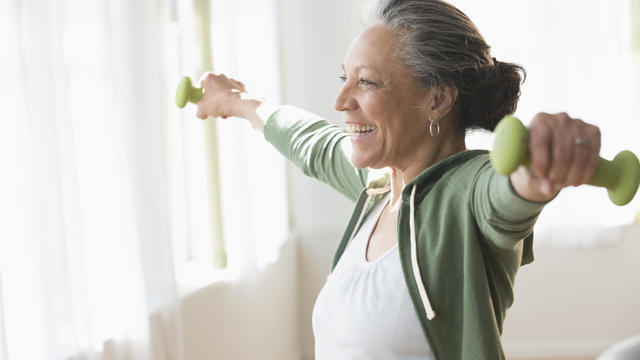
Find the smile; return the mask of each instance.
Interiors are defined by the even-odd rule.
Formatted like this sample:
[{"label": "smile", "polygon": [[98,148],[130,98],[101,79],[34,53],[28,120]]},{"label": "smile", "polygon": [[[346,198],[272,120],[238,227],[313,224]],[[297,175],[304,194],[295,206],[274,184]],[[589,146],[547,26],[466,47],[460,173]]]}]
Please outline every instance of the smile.
[{"label": "smile", "polygon": [[368,134],[377,130],[377,127],[370,125],[347,124],[347,129],[351,136],[356,138],[367,135]]}]

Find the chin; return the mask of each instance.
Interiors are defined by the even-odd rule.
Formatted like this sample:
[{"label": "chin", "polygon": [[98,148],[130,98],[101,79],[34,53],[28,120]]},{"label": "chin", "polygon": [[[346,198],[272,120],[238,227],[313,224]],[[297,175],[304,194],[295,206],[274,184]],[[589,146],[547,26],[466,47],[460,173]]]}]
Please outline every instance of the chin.
[{"label": "chin", "polygon": [[352,164],[355,168],[360,169],[366,168],[368,167],[366,163],[356,160],[355,161],[352,157],[351,163],[352,161]]},{"label": "chin", "polygon": [[365,163],[360,155],[359,157],[357,153],[353,153],[351,156],[351,159],[350,159],[353,166],[359,169],[366,168],[366,161]]},{"label": "chin", "polygon": [[351,162],[353,166],[359,169],[370,168],[377,168],[372,160],[366,158],[368,157],[363,154],[354,153],[351,157]]}]

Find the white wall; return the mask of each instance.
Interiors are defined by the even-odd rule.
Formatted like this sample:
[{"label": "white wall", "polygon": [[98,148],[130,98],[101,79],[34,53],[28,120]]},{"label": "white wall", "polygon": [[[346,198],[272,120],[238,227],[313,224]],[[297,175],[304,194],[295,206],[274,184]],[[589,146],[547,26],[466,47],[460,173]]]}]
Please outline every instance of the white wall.
[{"label": "white wall", "polygon": [[[321,115],[332,121],[341,122],[341,114],[333,109],[333,100],[340,87],[341,63],[351,40],[346,31],[348,16],[344,13],[350,9],[354,9],[355,0],[326,0],[322,1],[304,0],[279,0],[280,28],[281,76],[283,102],[300,107]],[[341,229],[350,213],[349,203],[326,186],[301,175],[298,170],[290,167],[289,176],[291,216],[291,225],[295,232],[311,233],[328,229]]]},{"label": "white wall", "polygon": [[536,260],[519,271],[516,280],[514,306],[508,311],[503,334],[503,343],[508,354],[520,357],[534,356],[557,359],[562,357],[573,358],[595,356],[617,341],[640,333],[640,223],[623,227],[618,241],[609,245],[602,245],[598,247],[554,246],[547,244],[534,247]]},{"label": "white wall", "polygon": [[256,359],[275,360],[295,360],[300,359],[297,310],[298,305],[296,259],[296,244],[292,241],[287,241],[281,248],[278,261],[262,270],[256,277],[237,283],[216,283],[191,294],[182,301],[182,334],[183,346],[181,359],[190,360],[208,360],[217,359],[252,360]]},{"label": "white wall", "polygon": [[[280,12],[281,30],[280,44],[281,50],[281,69],[283,89],[283,101],[321,115],[332,121],[341,122],[341,115],[333,109],[333,101],[340,87],[341,63],[351,41],[351,36],[355,31],[350,26],[357,0],[280,0]],[[311,320],[312,311],[316,296],[328,275],[333,254],[351,213],[352,203],[329,187],[303,175],[290,164],[288,174],[292,230],[299,241],[299,330],[303,358],[312,360],[314,347]]]},{"label": "white wall", "polygon": [[[536,261],[520,271],[516,284],[516,301],[507,316],[503,340],[509,357],[529,357],[570,358],[594,356],[611,343],[640,331],[640,288],[637,284],[640,271],[640,225],[625,230],[625,240],[610,248],[561,248],[536,245]],[[302,107],[338,122],[341,115],[332,109],[332,103],[340,85],[338,80],[340,64],[358,25],[352,25],[359,0],[281,0],[280,10],[283,99],[285,103]],[[311,326],[311,314],[316,297],[326,278],[334,251],[350,215],[352,204],[326,186],[304,176],[289,165],[289,190],[292,228],[299,241],[299,328],[304,359],[313,359],[313,336]]]}]

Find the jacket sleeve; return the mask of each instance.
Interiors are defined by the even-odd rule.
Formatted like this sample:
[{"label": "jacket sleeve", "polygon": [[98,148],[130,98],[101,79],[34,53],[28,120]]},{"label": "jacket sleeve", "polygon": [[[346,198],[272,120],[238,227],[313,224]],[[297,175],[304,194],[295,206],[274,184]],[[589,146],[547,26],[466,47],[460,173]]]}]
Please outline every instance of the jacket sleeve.
[{"label": "jacket sleeve", "polygon": [[547,203],[534,202],[521,198],[515,191],[508,177],[495,173],[487,156],[481,164],[472,184],[470,203],[473,214],[480,230],[485,238],[499,248],[507,250],[515,247],[521,239],[531,245],[533,227],[542,209]]},{"label": "jacket sleeve", "polygon": [[351,145],[348,139],[349,135],[344,129],[329,123],[316,115],[291,106],[283,106],[274,111],[268,118],[265,124],[264,133],[265,139],[274,145],[276,149],[295,164],[304,174],[317,179],[331,186],[348,198],[355,202],[366,185],[368,170],[355,168],[350,161]]}]

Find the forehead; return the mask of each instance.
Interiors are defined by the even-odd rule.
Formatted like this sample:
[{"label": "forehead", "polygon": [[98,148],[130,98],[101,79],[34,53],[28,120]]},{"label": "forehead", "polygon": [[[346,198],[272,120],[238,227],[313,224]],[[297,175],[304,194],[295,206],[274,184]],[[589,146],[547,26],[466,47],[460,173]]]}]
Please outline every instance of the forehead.
[{"label": "forehead", "polygon": [[377,71],[390,70],[390,66],[398,65],[392,56],[397,47],[395,35],[385,26],[380,24],[376,24],[368,27],[355,38],[345,58],[343,66],[349,71],[355,71],[360,68],[365,67]]}]

